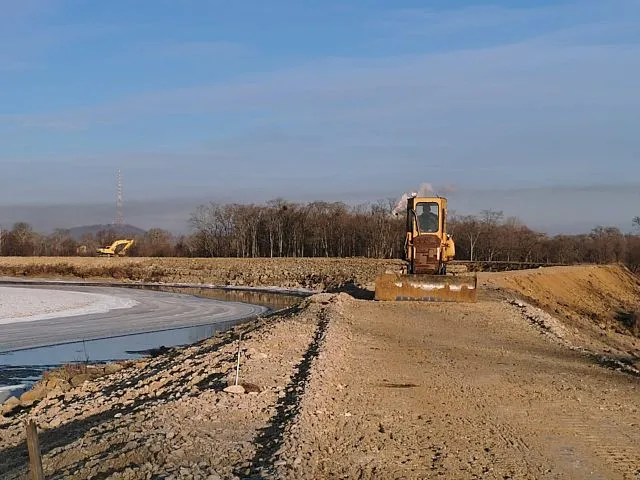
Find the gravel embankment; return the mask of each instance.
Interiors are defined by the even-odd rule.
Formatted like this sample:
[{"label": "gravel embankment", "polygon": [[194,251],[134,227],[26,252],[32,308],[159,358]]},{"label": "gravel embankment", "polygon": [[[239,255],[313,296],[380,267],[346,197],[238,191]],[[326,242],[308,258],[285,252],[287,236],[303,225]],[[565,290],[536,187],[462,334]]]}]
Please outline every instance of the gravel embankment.
[{"label": "gravel embankment", "polygon": [[[322,303],[322,295],[307,300],[298,315],[285,314],[251,322],[193,346],[168,352],[156,358],[127,364],[121,371],[115,366],[108,367],[106,376],[92,380],[80,374],[68,380],[51,376],[30,392],[34,399],[32,405],[5,406],[0,421],[0,479],[23,478],[27,459],[22,420],[33,417],[41,428],[40,441],[44,456],[44,470],[48,479],[127,478],[179,478],[206,479],[243,477],[272,463],[273,446],[281,441],[281,422],[295,406],[297,397],[318,341],[320,320],[329,306]],[[240,382],[251,392],[240,395],[222,391],[234,379],[238,335],[243,332]]]}]

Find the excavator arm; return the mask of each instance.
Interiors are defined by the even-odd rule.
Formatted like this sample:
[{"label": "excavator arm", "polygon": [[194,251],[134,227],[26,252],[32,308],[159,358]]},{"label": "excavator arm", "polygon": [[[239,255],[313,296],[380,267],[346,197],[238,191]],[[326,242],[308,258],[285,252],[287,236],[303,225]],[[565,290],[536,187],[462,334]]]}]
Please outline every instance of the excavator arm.
[{"label": "excavator arm", "polygon": [[129,249],[133,246],[134,240],[121,239],[113,242],[110,246],[102,248],[97,248],[97,253],[102,256],[110,256],[108,257],[117,256],[124,256]]}]

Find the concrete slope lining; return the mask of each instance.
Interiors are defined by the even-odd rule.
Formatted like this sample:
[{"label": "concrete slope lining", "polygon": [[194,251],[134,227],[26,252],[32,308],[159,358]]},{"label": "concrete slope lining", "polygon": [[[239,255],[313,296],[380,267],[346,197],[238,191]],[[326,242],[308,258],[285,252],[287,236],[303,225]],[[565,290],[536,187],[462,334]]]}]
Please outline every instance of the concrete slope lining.
[{"label": "concrete slope lining", "polygon": [[[176,293],[156,292],[108,287],[74,287],[65,289],[60,287],[54,291],[59,295],[71,292],[90,293],[112,298],[115,305],[136,303],[129,307],[93,313],[62,317],[59,309],[57,318],[7,323],[2,327],[3,333],[0,343],[0,352],[69,342],[102,338],[191,326],[205,325],[239,320],[264,313],[267,308],[260,306],[237,302],[227,302]],[[29,293],[35,297],[44,295],[41,288],[31,288]]]},{"label": "concrete slope lining", "polygon": [[63,291],[51,289],[37,289],[10,287],[0,287],[0,324],[36,321],[62,317],[66,317],[107,313],[112,310],[132,308],[139,303],[135,299],[121,295],[117,296],[98,293]]}]

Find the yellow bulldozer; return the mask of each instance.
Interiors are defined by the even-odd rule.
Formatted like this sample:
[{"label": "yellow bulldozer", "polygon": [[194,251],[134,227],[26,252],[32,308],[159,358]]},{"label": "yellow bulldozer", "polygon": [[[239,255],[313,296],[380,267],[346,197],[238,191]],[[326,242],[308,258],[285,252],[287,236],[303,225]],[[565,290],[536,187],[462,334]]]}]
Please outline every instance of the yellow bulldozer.
[{"label": "yellow bulldozer", "polygon": [[134,244],[134,240],[121,239],[113,242],[110,246],[102,248],[98,248],[96,252],[100,256],[114,257],[115,256],[125,256],[127,252]]},{"label": "yellow bulldozer", "polygon": [[406,234],[404,248],[404,258],[406,264],[402,272],[392,272],[383,274],[376,279],[375,288],[375,299],[386,301],[474,302],[477,300],[477,276],[447,274],[447,265],[455,256],[455,245],[452,236],[447,233],[447,199],[442,197],[419,197],[414,194],[407,199],[406,220]]}]

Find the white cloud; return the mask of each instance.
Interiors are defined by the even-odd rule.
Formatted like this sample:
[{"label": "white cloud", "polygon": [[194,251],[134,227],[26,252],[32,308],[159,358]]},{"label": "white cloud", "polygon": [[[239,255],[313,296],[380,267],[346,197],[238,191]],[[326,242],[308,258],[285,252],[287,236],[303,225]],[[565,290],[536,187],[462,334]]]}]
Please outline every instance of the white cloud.
[{"label": "white cloud", "polygon": [[253,76],[234,83],[208,85],[143,94],[106,104],[73,111],[29,116],[0,117],[0,121],[22,121],[31,118],[35,124],[56,120],[90,123],[98,121],[128,121],[134,116],[165,114],[219,114],[260,109],[272,109],[280,114],[315,115],[311,108],[321,112],[344,111],[365,112],[369,115],[385,115],[390,111],[404,110],[407,114],[489,108],[496,110],[549,106],[633,107],[639,100],[636,87],[640,69],[640,46],[553,46],[543,47],[522,43],[516,45],[469,51],[377,59],[326,60],[293,69]]},{"label": "white cloud", "polygon": [[440,10],[425,8],[398,9],[387,12],[375,24],[383,30],[393,35],[413,36],[417,35],[432,39],[460,36],[467,38],[496,33],[514,32],[526,38],[541,34],[546,35],[552,32],[565,30],[577,26],[604,24],[632,18],[640,13],[640,3],[635,0],[583,0],[579,1],[559,1],[554,4],[524,7],[515,2],[509,7],[488,4],[472,5],[454,9]]},{"label": "white cloud", "polygon": [[[227,112],[251,112],[264,108],[271,115],[310,117],[341,113],[357,117],[361,111],[378,118],[402,110],[409,117],[430,112],[479,110],[490,107],[495,110],[550,106],[624,107],[637,102],[636,85],[640,69],[639,42],[623,47],[604,40],[601,44],[593,39],[604,32],[620,32],[619,26],[638,25],[626,13],[640,4],[633,0],[591,1],[530,9],[491,7],[474,7],[435,13],[422,10],[401,11],[392,14],[402,19],[416,17],[432,24],[464,29],[468,23],[487,26],[561,16],[572,18],[572,23],[538,37],[498,46],[404,56],[393,56],[378,58],[334,58],[312,61],[297,67],[249,75],[232,82],[146,93],[87,108],[28,116],[0,117],[0,122],[18,121],[22,124],[35,126],[124,122],[144,115],[198,114],[223,115]],[[207,55],[225,55],[243,48],[238,44],[226,42],[187,42],[167,44],[159,49],[162,54],[172,56]]]},{"label": "white cloud", "polygon": [[[530,182],[587,181],[598,175],[613,180],[640,174],[640,139],[629,131],[640,108],[640,48],[635,46],[541,46],[527,42],[498,48],[370,60],[327,60],[295,69],[256,76],[243,82],[153,93],[77,112],[36,116],[0,117],[0,122],[34,123],[41,128],[80,128],[104,122],[127,129],[158,115],[183,114],[209,115],[213,119],[223,119],[230,113],[248,115],[244,128],[231,137],[222,140],[215,135],[181,151],[115,155],[131,166],[159,163],[172,172],[179,163],[188,171],[200,171],[212,182],[216,182],[220,165],[224,165],[225,184],[231,184],[243,177],[248,164],[258,186],[261,176],[274,183],[290,178],[303,186],[323,173],[325,163],[338,164],[345,177],[371,183],[385,175],[390,185],[401,190],[400,172],[416,168],[427,169],[436,182],[526,185]],[[253,111],[260,111],[265,124],[259,129],[251,119]],[[96,159],[95,163],[113,163],[114,159]],[[305,172],[296,167],[303,158]]]}]

